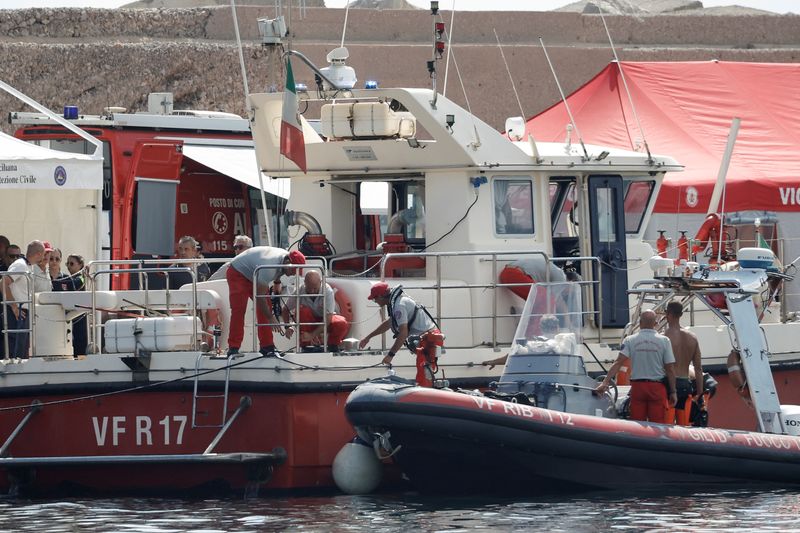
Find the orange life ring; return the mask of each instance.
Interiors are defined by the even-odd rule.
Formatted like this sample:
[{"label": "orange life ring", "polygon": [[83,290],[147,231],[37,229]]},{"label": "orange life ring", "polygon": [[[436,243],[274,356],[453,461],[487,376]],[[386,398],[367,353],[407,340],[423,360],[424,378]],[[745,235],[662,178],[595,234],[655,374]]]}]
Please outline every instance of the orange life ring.
[{"label": "orange life ring", "polygon": [[338,314],[342,316],[347,320],[348,324],[352,324],[354,315],[352,302],[346,293],[338,287],[332,286],[334,289],[334,298],[339,309]]},{"label": "orange life ring", "polygon": [[[711,247],[711,252],[709,259],[709,264],[716,264],[720,249],[720,237],[724,229],[720,216],[715,213],[710,213],[706,218],[694,238],[695,243],[692,247],[692,255],[702,252],[710,243]],[[725,249],[723,249],[723,258],[726,257]]]}]

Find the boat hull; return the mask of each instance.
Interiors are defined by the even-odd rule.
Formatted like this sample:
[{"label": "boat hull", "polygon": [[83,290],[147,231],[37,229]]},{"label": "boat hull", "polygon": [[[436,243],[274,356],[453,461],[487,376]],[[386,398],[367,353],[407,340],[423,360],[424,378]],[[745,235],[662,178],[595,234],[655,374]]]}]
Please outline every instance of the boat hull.
[{"label": "boat hull", "polygon": [[793,484],[800,482],[800,438],[707,428],[688,428],[564,413],[477,396],[391,384],[371,384],[359,387],[351,396],[346,407],[348,419],[358,428],[372,432],[389,432],[391,446],[397,450],[394,456],[406,474],[421,489],[468,491],[505,490],[532,492],[559,490],[621,489],[648,485],[737,484],[766,483]]},{"label": "boat hull", "polygon": [[245,397],[252,404],[233,421],[211,453],[204,454],[221,430],[222,402],[219,398],[198,401],[196,420],[196,427],[192,426],[193,392],[189,390],[126,392],[74,401],[75,395],[33,395],[26,398],[8,397],[0,399],[0,433],[10,436],[31,409],[18,406],[29,405],[35,399],[44,405],[27,423],[8,447],[5,457],[0,459],[0,491],[34,494],[71,491],[115,493],[159,492],[177,494],[199,492],[244,492],[253,494],[260,485],[271,489],[324,488],[333,486],[330,464],[342,445],[352,438],[353,430],[344,418],[343,405],[348,392],[311,392],[303,394],[273,392],[263,390],[229,391],[229,416]]}]

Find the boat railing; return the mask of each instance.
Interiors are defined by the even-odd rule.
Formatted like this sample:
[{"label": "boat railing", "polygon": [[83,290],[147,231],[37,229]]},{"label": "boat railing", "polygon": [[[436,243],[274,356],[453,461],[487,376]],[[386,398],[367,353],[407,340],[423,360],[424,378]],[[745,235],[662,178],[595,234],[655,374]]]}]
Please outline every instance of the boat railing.
[{"label": "boat railing", "polygon": [[[257,332],[259,327],[269,327],[276,326],[284,330],[289,327],[295,328],[296,332],[294,336],[296,353],[301,352],[301,328],[322,326],[322,351],[328,351],[328,325],[325,314],[328,307],[328,297],[324,289],[327,284],[329,264],[326,257],[318,256],[306,256],[308,263],[300,268],[296,268],[294,274],[294,292],[283,291],[279,294],[258,294],[256,281],[261,271],[270,271],[275,269],[275,265],[261,265],[256,268],[253,275],[252,312],[253,319],[252,336],[254,344],[257,339]],[[322,298],[323,318],[319,321],[308,322],[300,320],[301,299],[311,295],[299,294],[300,288],[304,286],[304,276],[311,270],[320,272],[321,278],[321,294],[316,295]],[[269,299],[268,305],[278,301],[278,308],[273,311],[275,323],[270,324],[259,322],[256,311],[259,299]],[[280,313],[285,308],[291,311],[289,320],[284,321]],[[290,264],[288,268],[294,268]]]},{"label": "boat railing", "polygon": [[[698,325],[698,315],[701,311],[713,313],[723,324],[729,322],[727,311],[716,306],[707,296],[733,292],[738,293],[751,291],[743,289],[740,282],[734,279],[712,280],[684,278],[667,278],[665,279],[648,279],[637,281],[627,293],[638,296],[633,308],[632,320],[623,331],[623,338],[638,331],[638,319],[645,306],[659,314],[657,329],[661,330],[666,325],[665,310],[668,302],[677,301],[681,303],[684,313],[689,315],[689,325],[694,326]],[[762,309],[759,320],[778,293],[778,289],[770,287],[767,298],[762,303]],[[781,300],[781,322],[785,322],[791,318],[784,315],[785,296]],[[784,281],[792,278],[784,274],[774,274]],[[694,303],[699,301],[701,304],[699,310]],[[785,291],[785,282],[779,288]]]},{"label": "boat railing", "polygon": [[[178,314],[195,318],[200,317],[198,302],[198,266],[204,263],[225,263],[230,258],[206,258],[186,259],[172,258],[167,260],[161,259],[107,260],[93,261],[87,264],[89,287],[91,291],[91,315],[90,342],[94,348],[94,353],[103,354],[102,339],[104,324],[102,318],[103,312],[145,316],[172,316]],[[113,277],[122,274],[129,274],[137,277],[141,300],[135,302],[132,291],[130,298],[125,298],[123,291],[122,303],[134,309],[105,309],[98,306],[98,287],[102,286],[100,280],[105,277]],[[191,280],[191,290],[185,291],[170,287],[170,274],[187,274]],[[197,350],[201,333],[198,328],[197,320],[193,320],[191,349]],[[151,276],[160,276],[165,278],[164,288],[151,288]],[[165,266],[166,261],[171,264]]]},{"label": "boat railing", "polygon": [[[223,264],[229,262],[231,258],[197,258],[189,259],[171,258],[167,259],[156,258],[151,259],[109,260],[97,260],[89,262],[86,267],[90,276],[99,268],[107,268],[113,270],[112,274],[122,274],[128,272],[135,275],[137,286],[147,291],[151,289],[151,274],[162,276],[169,281],[169,274],[180,272],[177,268],[189,269],[193,276],[194,281],[198,279],[198,267],[202,264]],[[168,281],[165,288],[170,289]],[[166,262],[170,264],[165,266]]]},{"label": "boat railing", "polygon": [[[491,339],[490,344],[496,351],[500,343],[498,337],[498,320],[505,318],[519,318],[521,313],[500,313],[499,308],[499,289],[532,285],[528,283],[499,283],[500,268],[513,259],[524,257],[539,256],[543,258],[547,266],[545,279],[536,281],[545,282],[550,281],[549,265],[569,262],[592,263],[599,268],[588,269],[598,273],[597,280],[585,280],[573,281],[581,286],[583,292],[592,293],[591,287],[596,285],[598,291],[602,291],[600,261],[599,257],[550,257],[545,251],[519,250],[507,251],[471,251],[387,253],[381,260],[381,279],[386,280],[386,264],[394,258],[424,257],[429,265],[433,266],[434,285],[420,283],[404,285],[406,289],[427,290],[435,291],[435,316],[438,323],[444,320],[491,320]],[[492,291],[492,303],[491,314],[482,314],[476,313],[443,315],[442,310],[442,302],[445,290],[482,289]],[[452,258],[475,258],[478,262],[491,262],[491,279],[485,283],[469,283],[454,285],[443,285],[443,263]],[[602,305],[590,306],[587,315],[592,318],[598,333],[598,337],[602,342],[602,328],[598,327],[602,322]],[[583,294],[585,302],[594,302],[587,295]],[[598,301],[603,299],[600,293]]]},{"label": "boat railing", "polygon": [[[329,264],[331,276],[333,277],[339,263],[349,261],[351,262],[361,260],[361,267],[360,272],[353,274],[336,273],[334,277],[358,277],[367,275],[371,271],[380,265],[380,260],[384,254],[382,251],[371,250],[362,252],[348,253],[329,258]],[[370,259],[374,259],[374,264],[370,265]]]},{"label": "boat railing", "polygon": [[631,321],[623,330],[622,339],[639,331],[639,316],[646,308],[656,312],[658,318],[656,330],[661,332],[666,326],[666,307],[669,302],[674,301],[681,303],[684,312],[689,312],[692,316],[695,312],[695,302],[700,302],[703,308],[711,312],[725,324],[729,321],[720,309],[711,304],[704,296],[728,293],[738,293],[742,292],[741,284],[733,280],[727,280],[722,284],[705,288],[694,288],[690,290],[684,287],[667,285],[664,280],[652,279],[645,279],[635,283],[628,293],[636,295],[637,299],[633,309]]},{"label": "boat railing", "polygon": [[[112,309],[99,309],[97,303],[97,278],[102,276],[120,274],[142,274],[146,276],[151,273],[160,274],[168,270],[172,272],[188,272],[192,278],[191,303],[189,307],[180,309],[193,317],[197,317],[197,302],[196,273],[189,267],[149,268],[120,268],[101,270],[90,272],[91,288],[91,306],[94,317],[90,340],[95,348],[95,353],[102,354],[102,336],[105,325],[99,317],[100,312],[116,312]],[[151,292],[145,284],[143,303],[128,301],[127,303],[140,308],[140,314],[145,315],[157,313],[163,314],[152,307]],[[170,293],[175,291],[170,289],[168,282],[165,291],[166,315],[170,317],[176,309],[171,303]],[[193,328],[192,343],[192,350],[198,349],[197,342],[199,332],[195,321]]]},{"label": "boat railing", "polygon": [[[0,271],[0,290],[4,291],[1,299],[2,305],[2,321],[1,326],[2,340],[4,348],[4,359],[9,360],[11,355],[9,350],[10,346],[9,339],[9,334],[27,334],[30,344],[30,353],[35,355],[35,336],[33,333],[36,319],[34,289],[34,274],[30,272],[14,272]],[[26,284],[26,300],[7,300],[5,297],[5,285],[6,277],[15,278],[24,277]],[[28,328],[17,328],[9,329],[8,324],[9,313],[13,313],[11,308],[12,304],[16,304],[20,310],[23,305],[27,306],[28,318]]]},{"label": "boat railing", "polygon": [[[785,322],[795,320],[795,314],[790,310],[789,305],[790,297],[796,297],[798,293],[788,293],[788,285],[784,283],[781,287],[780,292],[780,298],[776,298],[778,301],[780,322]],[[759,247],[762,245],[757,238],[744,238],[737,237],[725,239],[724,243],[727,249],[739,251],[742,247]],[[783,238],[776,238],[774,237],[769,240],[773,242],[776,254],[776,263],[778,266],[787,264],[785,259],[786,245],[786,240]],[[696,314],[693,306],[694,302],[691,302],[689,306],[683,310],[688,314],[689,326],[696,326]],[[699,263],[707,262],[710,257],[706,255],[704,262],[699,256],[695,258]],[[696,241],[692,240],[689,241],[689,247],[692,247]],[[648,241],[655,249],[656,245],[654,241]]]}]

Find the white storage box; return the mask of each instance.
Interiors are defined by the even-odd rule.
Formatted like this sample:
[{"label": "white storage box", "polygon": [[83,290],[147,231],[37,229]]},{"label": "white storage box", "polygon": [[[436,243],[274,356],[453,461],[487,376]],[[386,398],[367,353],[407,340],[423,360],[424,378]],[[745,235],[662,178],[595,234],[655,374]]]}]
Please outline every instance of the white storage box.
[{"label": "white storage box", "polygon": [[123,353],[134,352],[137,341],[140,349],[151,351],[178,351],[191,349],[196,324],[198,334],[203,330],[199,317],[183,316],[173,317],[162,317],[119,319],[110,320],[105,323],[105,343],[104,352],[109,353]]},{"label": "white storage box", "polygon": [[322,106],[320,116],[322,135],[328,138],[353,138],[352,121],[352,112],[353,104],[335,103],[337,104],[326,104]]},{"label": "white storage box", "polygon": [[398,112],[392,111],[387,103],[379,102],[357,103],[353,105],[353,132],[356,137],[396,137],[407,138],[415,136],[416,131],[416,122],[414,116],[408,112]]},{"label": "white storage box", "polygon": [[321,124],[322,134],[327,138],[385,137],[397,137],[406,138],[413,137],[416,133],[416,120],[410,112],[398,112],[392,111],[386,102],[366,102],[352,104],[346,103],[326,104],[321,107]]}]

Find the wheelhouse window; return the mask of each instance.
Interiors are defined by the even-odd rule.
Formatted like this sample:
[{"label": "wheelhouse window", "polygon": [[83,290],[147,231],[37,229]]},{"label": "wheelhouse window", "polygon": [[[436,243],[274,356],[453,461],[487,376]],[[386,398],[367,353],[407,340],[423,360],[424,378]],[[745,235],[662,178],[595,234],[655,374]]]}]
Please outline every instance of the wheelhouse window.
[{"label": "wheelhouse window", "polygon": [[604,243],[616,241],[617,230],[615,212],[616,214],[616,199],[614,193],[614,189],[610,187],[598,187],[596,191],[597,208],[597,217],[598,241]]},{"label": "wheelhouse window", "polygon": [[176,214],[175,209],[178,185],[178,181],[142,178],[136,178],[137,186],[134,199],[135,219],[133,224],[136,230],[133,236],[135,249],[137,254],[158,255],[168,257],[174,253],[175,246],[174,233]]},{"label": "wheelhouse window", "polygon": [[529,178],[509,178],[497,177],[493,180],[495,232],[499,235],[534,235],[533,181]]},{"label": "wheelhouse window", "polygon": [[425,238],[425,187],[424,182],[407,182],[404,193],[405,197],[403,208],[408,210],[409,214],[405,228],[405,233],[406,243],[424,244]]},{"label": "wheelhouse window", "polygon": [[552,234],[554,238],[576,237],[578,233],[574,210],[577,205],[575,189],[575,183],[573,178],[557,178],[550,183],[549,188],[552,228]]},{"label": "wheelhouse window", "polygon": [[625,180],[624,211],[625,227],[626,234],[635,234],[639,232],[646,212],[651,199],[655,184],[654,180],[641,181]]}]

